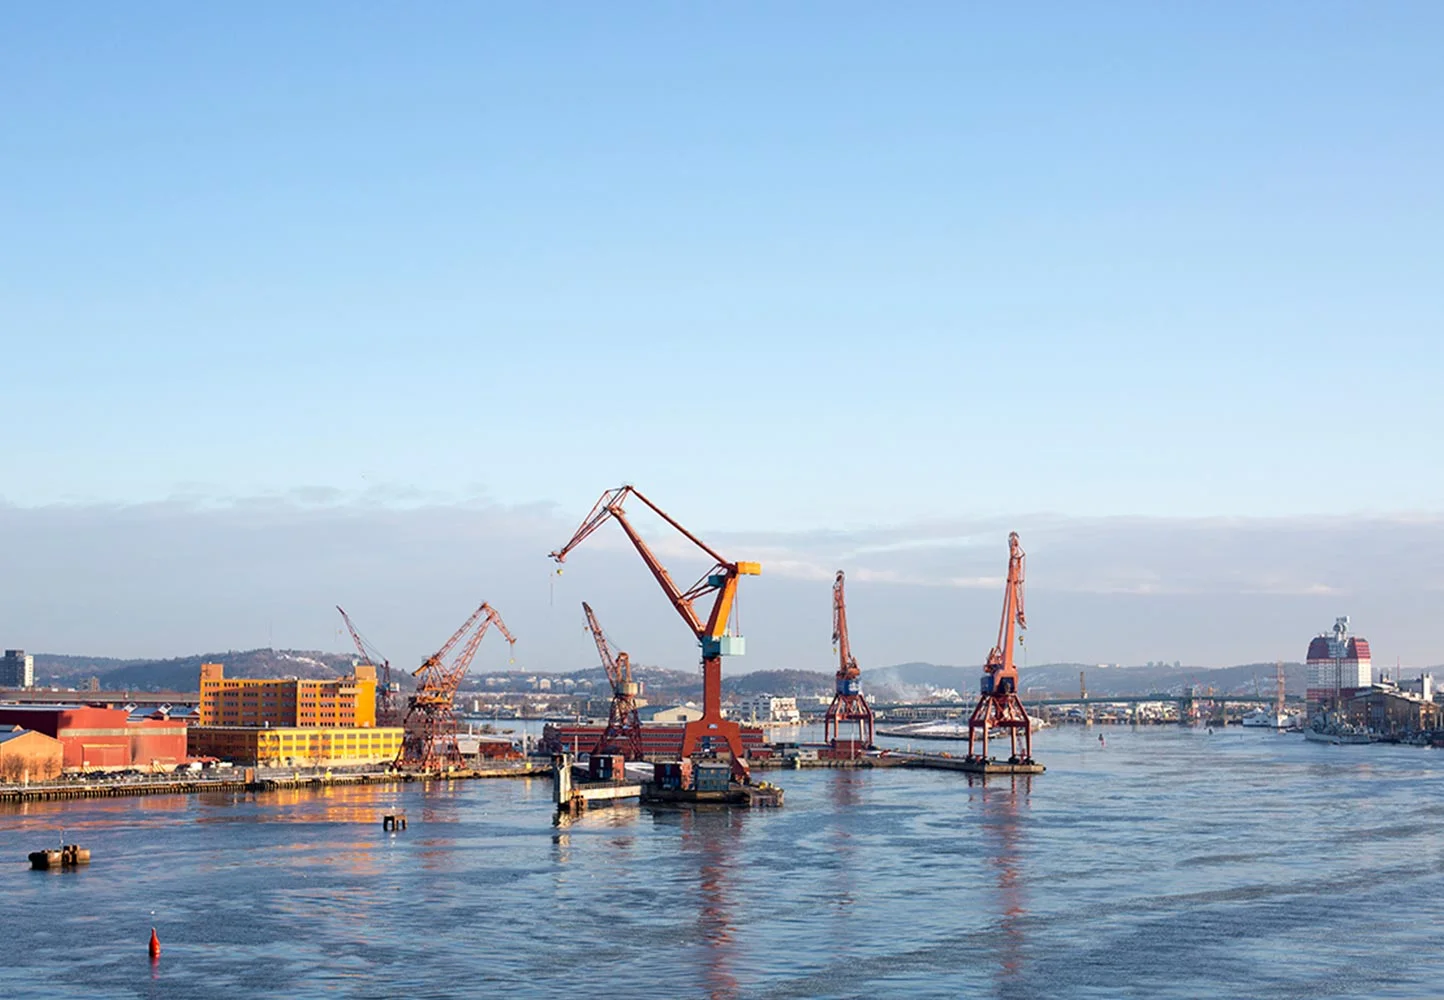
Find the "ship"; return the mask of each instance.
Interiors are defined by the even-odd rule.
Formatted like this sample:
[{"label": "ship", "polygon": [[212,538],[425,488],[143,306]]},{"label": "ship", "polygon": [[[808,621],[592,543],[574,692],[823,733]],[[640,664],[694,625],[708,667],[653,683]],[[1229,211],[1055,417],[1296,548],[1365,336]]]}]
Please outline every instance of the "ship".
[{"label": "ship", "polygon": [[1260,709],[1241,717],[1241,726],[1255,728],[1265,728],[1279,730],[1293,730],[1303,728],[1303,717],[1301,713],[1280,712],[1272,710]]},{"label": "ship", "polygon": [[1337,745],[1351,745],[1368,744],[1374,742],[1375,737],[1368,729],[1341,721],[1329,721],[1325,716],[1321,716],[1303,730],[1306,740]]}]

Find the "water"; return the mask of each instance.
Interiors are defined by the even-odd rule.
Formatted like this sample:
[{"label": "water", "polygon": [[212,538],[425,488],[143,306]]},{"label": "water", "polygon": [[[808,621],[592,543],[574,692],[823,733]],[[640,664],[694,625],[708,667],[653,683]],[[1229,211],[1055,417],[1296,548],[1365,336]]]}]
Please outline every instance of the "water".
[{"label": "water", "polygon": [[[774,771],[788,798],[782,811],[653,811],[631,806],[595,811],[567,827],[553,827],[548,780],[516,780],[233,796],[161,797],[28,805],[0,813],[6,997],[341,997],[568,996],[756,998],[869,997],[1426,997],[1444,995],[1444,961],[1434,931],[1444,920],[1444,753],[1407,747],[1334,747],[1265,732],[1111,728],[1046,730],[1036,740],[1047,775],[982,782],[952,771]],[[92,847],[96,862],[78,873],[29,872],[24,854],[55,840],[62,825],[67,839]],[[409,813],[410,831],[383,835],[379,816],[398,808]],[[144,949],[153,924],[165,950],[153,968]]]}]

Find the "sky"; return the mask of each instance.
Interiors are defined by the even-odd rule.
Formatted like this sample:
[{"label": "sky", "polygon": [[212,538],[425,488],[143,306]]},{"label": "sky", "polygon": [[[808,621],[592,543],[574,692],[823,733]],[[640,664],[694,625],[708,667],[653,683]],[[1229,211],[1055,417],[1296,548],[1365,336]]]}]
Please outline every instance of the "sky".
[{"label": "sky", "polygon": [[[877,659],[977,663],[991,644],[1008,529],[1022,530],[1033,557],[1034,655],[1102,662],[1172,659],[1216,665],[1282,656],[1347,612],[1375,646],[1416,664],[1444,662],[1435,622],[1441,571],[1444,267],[1437,240],[1444,218],[1444,71],[1436,55],[1444,9],[1428,3],[877,5],[829,3],[712,5],[304,4],[9,7],[0,12],[0,462],[0,558],[25,570],[0,583],[0,642],[53,652],[160,656],[247,645],[331,643],[335,603],[373,604],[366,631],[419,658],[484,596],[533,617],[537,669],[568,669],[587,652],[551,610],[583,600],[584,552],[560,596],[545,559],[605,487],[633,481],[700,535],[767,549],[776,569],[753,583],[776,622],[746,666],[796,665],[810,657],[832,569],[855,570],[878,619]],[[635,640],[687,661],[687,637],[635,557],[599,539],[595,585],[613,588]],[[536,538],[536,569],[511,548]]]}]

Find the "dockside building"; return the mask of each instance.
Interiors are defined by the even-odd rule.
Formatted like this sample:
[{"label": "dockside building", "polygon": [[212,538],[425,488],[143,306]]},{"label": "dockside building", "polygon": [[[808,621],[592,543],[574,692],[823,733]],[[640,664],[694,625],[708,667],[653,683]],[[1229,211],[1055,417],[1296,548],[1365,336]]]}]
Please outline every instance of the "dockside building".
[{"label": "dockside building", "polygon": [[1366,639],[1349,634],[1350,618],[1338,617],[1331,633],[1320,634],[1311,641],[1307,657],[1306,699],[1308,713],[1311,718],[1322,711],[1337,711],[1357,694],[1371,687],[1373,683],[1370,647]]},{"label": "dockside building", "polygon": [[210,663],[201,665],[199,723],[189,731],[189,750],[193,757],[214,757],[239,764],[266,766],[337,766],[388,763],[396,759],[402,746],[403,728],[376,726],[376,668],[368,664],[356,665],[348,676],[321,680],[293,678],[226,678],[222,664]]}]

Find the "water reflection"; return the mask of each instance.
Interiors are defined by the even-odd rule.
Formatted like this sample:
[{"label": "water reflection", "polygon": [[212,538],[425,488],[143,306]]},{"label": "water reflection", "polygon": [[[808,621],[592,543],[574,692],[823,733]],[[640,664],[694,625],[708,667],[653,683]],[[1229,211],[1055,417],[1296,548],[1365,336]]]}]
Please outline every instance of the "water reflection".
[{"label": "water reflection", "polygon": [[1024,979],[1026,952],[1025,922],[1027,917],[1027,901],[1022,871],[1020,811],[1027,810],[1032,778],[1028,775],[994,776],[968,775],[968,781],[980,803],[981,824],[986,852],[996,871],[994,904],[996,919],[995,950],[998,966],[994,977],[999,997],[1022,996],[1026,990]]},{"label": "water reflection", "polygon": [[852,842],[853,812],[859,805],[863,776],[856,769],[836,769],[830,773],[829,798],[833,812],[830,825],[836,859],[831,906],[839,919],[835,940],[846,940],[852,930],[846,926],[849,910],[854,902],[855,848]]},{"label": "water reflection", "polygon": [[708,1000],[729,1000],[738,996],[738,982],[732,971],[735,956],[733,912],[729,894],[734,851],[741,836],[743,817],[742,811],[724,808],[688,809],[680,813],[681,846],[684,853],[695,853],[697,857],[700,895],[697,929],[703,952],[702,985]]}]

